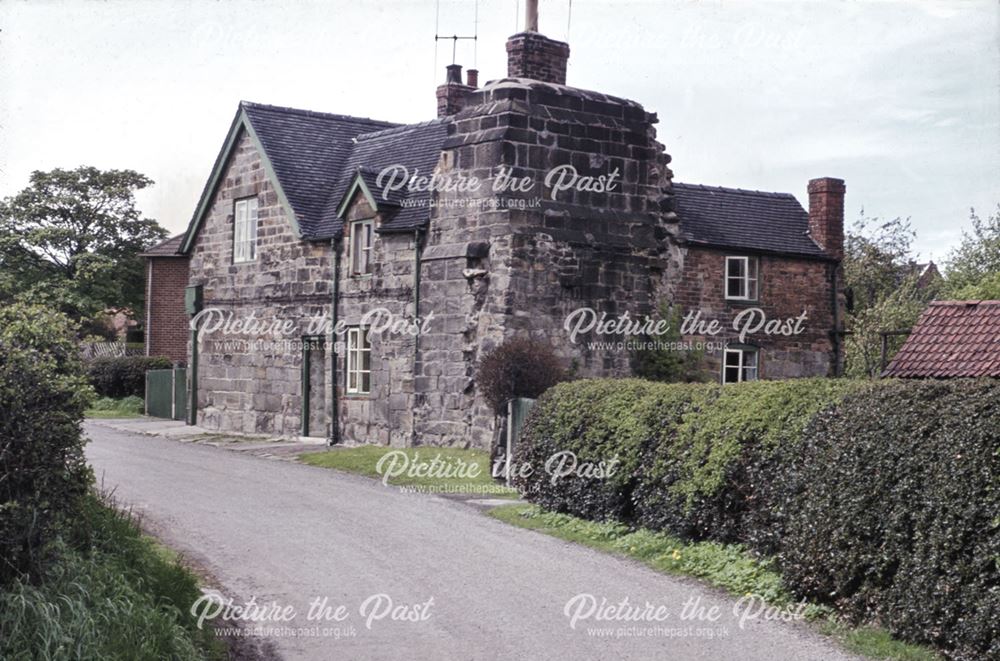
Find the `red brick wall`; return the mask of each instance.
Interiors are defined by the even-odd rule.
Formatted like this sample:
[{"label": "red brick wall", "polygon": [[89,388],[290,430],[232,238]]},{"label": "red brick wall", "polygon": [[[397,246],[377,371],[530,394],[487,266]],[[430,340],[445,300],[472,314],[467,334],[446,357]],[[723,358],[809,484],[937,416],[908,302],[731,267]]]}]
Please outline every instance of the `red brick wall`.
[{"label": "red brick wall", "polygon": [[149,257],[147,265],[147,324],[145,337],[147,356],[165,356],[177,362],[187,363],[187,346],[189,335],[188,320],[184,306],[184,290],[188,283],[189,259],[185,257]]},{"label": "red brick wall", "polygon": [[[832,262],[759,255],[759,294],[756,302],[726,300],[724,288],[725,256],[747,256],[747,252],[688,247],[682,271],[674,301],[685,315],[692,310],[701,310],[701,318],[707,321],[718,318],[723,330],[715,337],[697,336],[716,343],[739,343],[738,332],[733,329],[733,319],[744,309],[755,307],[764,311],[767,319],[785,319],[798,317],[804,310],[807,314],[800,334],[790,336],[755,334],[748,337],[747,343],[760,348],[760,378],[773,379],[832,375],[834,343],[830,332],[835,328],[830,278],[832,269],[838,268]],[[722,351],[705,354],[705,368],[713,379],[720,379]]]}]

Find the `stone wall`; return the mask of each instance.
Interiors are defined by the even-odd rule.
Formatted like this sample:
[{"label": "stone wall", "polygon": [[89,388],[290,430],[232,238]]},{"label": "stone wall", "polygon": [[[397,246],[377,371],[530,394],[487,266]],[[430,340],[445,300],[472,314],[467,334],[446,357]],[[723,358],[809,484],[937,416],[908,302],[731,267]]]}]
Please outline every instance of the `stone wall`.
[{"label": "stone wall", "polygon": [[[395,333],[390,329],[379,333],[371,332],[371,392],[367,394],[347,394],[345,385],[346,354],[339,354],[337,385],[340,398],[339,409],[342,439],[355,442],[407,446],[413,444],[412,421],[415,345],[415,337],[406,333]],[[377,230],[383,221],[383,216],[370,207],[362,194],[358,193],[347,208],[340,276],[339,316],[347,326],[359,326],[367,313],[377,309],[385,310],[395,320],[413,320],[413,280],[416,239],[414,234],[374,234],[371,257],[373,267],[371,275],[351,276],[348,247],[351,241],[352,221],[374,219]]]},{"label": "stone wall", "polygon": [[[779,256],[759,255],[759,293],[757,301],[734,301],[725,299],[725,257],[751,254],[737,250],[721,250],[691,246],[686,249],[682,271],[673,300],[683,314],[699,309],[704,320],[718,319],[725,330],[716,336],[698,335],[691,337],[713,342],[738,343],[738,334],[732,327],[734,316],[749,308],[761,308],[769,319],[789,319],[807,313],[802,333],[792,336],[756,334],[750,336],[747,343],[760,348],[760,378],[775,379],[832,375],[834,366],[833,331],[835,327],[831,289],[831,272],[840,269],[834,262],[820,260]],[[721,379],[722,352],[716,352],[704,355],[705,377],[712,380]]]},{"label": "stone wall", "polygon": [[[250,137],[243,130],[191,249],[190,283],[204,285],[204,308],[217,308],[237,320],[253,317],[265,327],[274,322],[293,324],[291,334],[269,330],[251,333],[224,332],[202,333],[199,342],[198,423],[214,430],[297,436],[301,428],[301,334],[307,330],[309,320],[329,312],[331,272],[330,245],[308,243],[298,239]],[[234,200],[255,196],[259,204],[257,258],[252,262],[233,264]],[[325,436],[326,429],[310,432]]]},{"label": "stone wall", "polygon": [[[630,369],[627,352],[592,353],[583,343],[572,344],[563,327],[565,317],[576,308],[591,307],[610,314],[651,312],[655,300],[672,294],[672,278],[680,269],[680,254],[670,237],[676,234],[676,218],[661,201],[670,192],[669,158],[656,140],[655,117],[636,103],[592,92],[527,80],[501,80],[468,96],[466,108],[456,115],[441,161],[442,173],[494,181],[499,169],[532,182],[530,190],[496,192],[489,185],[474,193],[441,193],[437,196],[424,255],[421,297],[438,311],[436,330],[420,339],[415,416],[417,442],[486,446],[492,439],[495,417],[476,390],[475,373],[479,358],[510,336],[529,336],[550,343],[565,365],[580,375],[626,375]],[[618,171],[617,184],[605,192],[570,190],[552,196],[544,181],[550,169],[571,164],[582,177],[600,177]]]}]

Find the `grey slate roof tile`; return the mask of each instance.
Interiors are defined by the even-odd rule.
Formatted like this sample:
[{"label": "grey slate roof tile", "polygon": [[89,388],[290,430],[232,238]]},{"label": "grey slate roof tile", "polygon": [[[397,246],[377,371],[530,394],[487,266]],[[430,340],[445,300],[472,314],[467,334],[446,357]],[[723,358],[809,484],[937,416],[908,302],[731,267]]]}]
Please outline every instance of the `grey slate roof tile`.
[{"label": "grey slate roof tile", "polygon": [[268,155],[278,179],[296,215],[303,234],[309,236],[317,231],[331,185],[338,178],[353,146],[352,139],[360,134],[396,126],[392,123],[370,119],[308,111],[243,101],[241,105]]},{"label": "grey slate roof tile", "polygon": [[401,126],[358,136],[345,165],[342,176],[330,195],[322,217],[323,235],[330,235],[340,231],[342,224],[335,214],[345,194],[359,171],[381,208],[383,203],[399,209],[393,210],[387,209],[386,219],[380,228],[381,232],[408,231],[425,226],[430,216],[430,192],[425,191],[408,193],[404,190],[386,192],[377,186],[377,175],[385,168],[392,165],[404,165],[411,175],[418,171],[421,175],[432,175],[448,133],[449,120],[444,118],[417,124]]},{"label": "grey slate roof tile", "polygon": [[808,214],[793,195],[785,193],[775,193],[680,183],[674,182],[674,209],[681,220],[681,236],[691,243],[723,248],[727,247],[813,257],[826,257],[824,253],[808,234]]},{"label": "grey slate roof tile", "polygon": [[164,240],[146,249],[140,256],[149,257],[183,257],[183,254],[179,253],[185,234],[182,233]]}]

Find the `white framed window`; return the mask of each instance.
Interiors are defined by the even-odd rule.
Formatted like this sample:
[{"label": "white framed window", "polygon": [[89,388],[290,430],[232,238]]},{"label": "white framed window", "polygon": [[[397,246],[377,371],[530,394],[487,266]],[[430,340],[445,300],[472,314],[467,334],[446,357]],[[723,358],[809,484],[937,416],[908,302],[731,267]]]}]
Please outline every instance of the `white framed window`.
[{"label": "white framed window", "polygon": [[235,201],[234,208],[234,219],[233,262],[238,263],[255,261],[257,254],[256,250],[258,227],[258,199],[254,197]]},{"label": "white framed window", "polygon": [[757,257],[739,256],[727,256],[725,264],[725,298],[729,300],[747,300],[754,301],[758,299],[758,261]]},{"label": "white framed window", "polygon": [[369,394],[371,390],[371,345],[367,329],[360,327],[347,328],[347,392],[351,394]]},{"label": "white framed window", "polygon": [[759,350],[752,348],[725,348],[724,353],[722,383],[735,383],[758,380]]},{"label": "white framed window", "polygon": [[374,225],[371,219],[352,222],[350,226],[350,249],[349,262],[352,276],[366,275],[371,273],[371,257]]}]

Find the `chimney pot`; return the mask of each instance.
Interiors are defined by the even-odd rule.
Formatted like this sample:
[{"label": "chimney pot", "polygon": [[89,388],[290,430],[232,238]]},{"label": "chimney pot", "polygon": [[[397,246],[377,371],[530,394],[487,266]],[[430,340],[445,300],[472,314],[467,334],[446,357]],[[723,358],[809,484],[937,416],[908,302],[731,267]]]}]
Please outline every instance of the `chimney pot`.
[{"label": "chimney pot", "polygon": [[[437,87],[436,93],[438,117],[443,117],[453,115],[459,112],[465,106],[469,93],[475,89],[462,83],[462,65],[452,64],[446,67],[446,82]],[[470,75],[476,70],[469,70]]]},{"label": "chimney pot", "polygon": [[467,86],[474,88],[478,87],[478,69],[470,69],[466,71],[467,77]]},{"label": "chimney pot", "polygon": [[455,83],[462,84],[462,66],[457,64],[452,64],[446,66],[446,83]]},{"label": "chimney pot", "polygon": [[827,254],[839,260],[844,257],[844,201],[846,188],[844,180],[829,177],[810,180],[808,185],[809,203],[809,234]]}]

